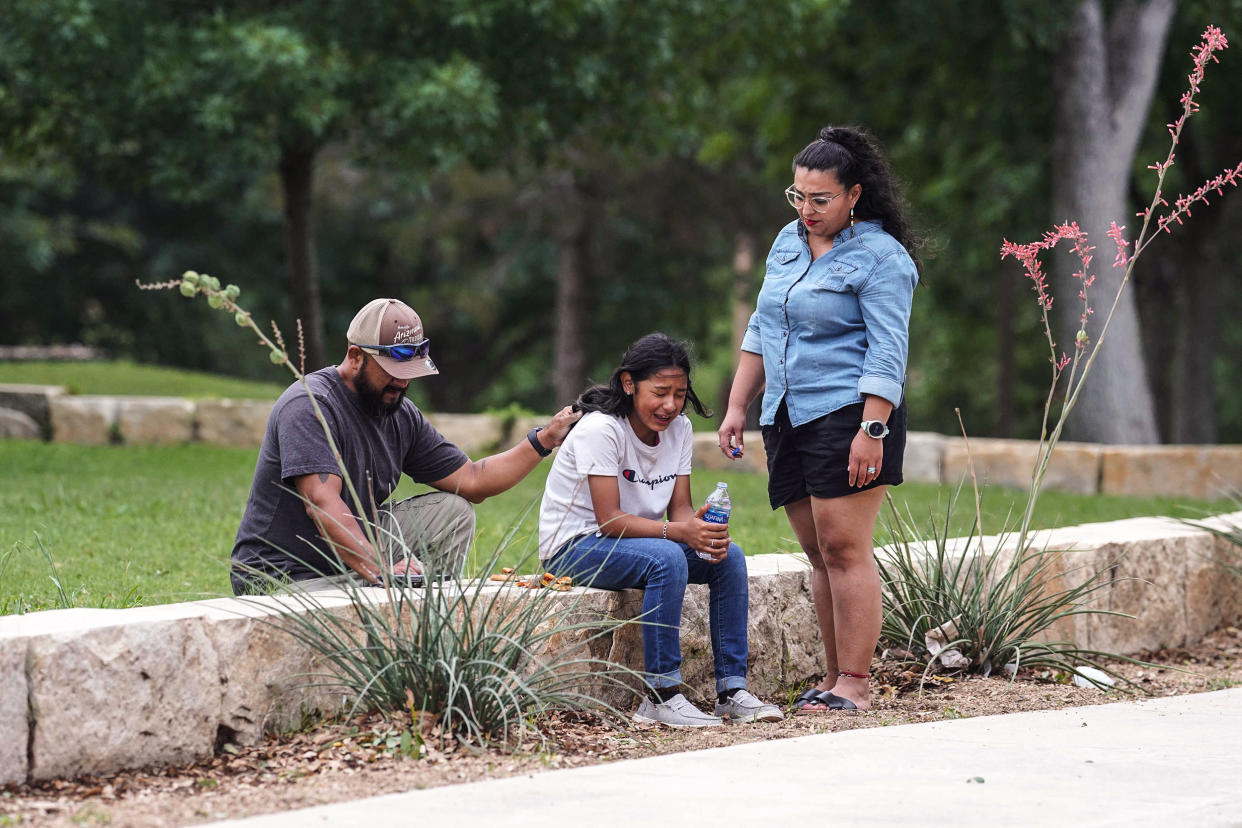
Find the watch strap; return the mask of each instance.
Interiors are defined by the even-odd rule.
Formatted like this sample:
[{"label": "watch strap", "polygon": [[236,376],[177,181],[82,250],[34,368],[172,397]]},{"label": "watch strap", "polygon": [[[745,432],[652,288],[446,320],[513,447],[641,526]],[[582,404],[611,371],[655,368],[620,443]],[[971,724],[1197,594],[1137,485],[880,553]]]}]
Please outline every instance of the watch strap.
[{"label": "watch strap", "polygon": [[545,448],[536,436],[543,428],[537,427],[532,429],[527,433],[527,438],[531,445],[540,457],[547,457],[552,453],[552,449]]}]

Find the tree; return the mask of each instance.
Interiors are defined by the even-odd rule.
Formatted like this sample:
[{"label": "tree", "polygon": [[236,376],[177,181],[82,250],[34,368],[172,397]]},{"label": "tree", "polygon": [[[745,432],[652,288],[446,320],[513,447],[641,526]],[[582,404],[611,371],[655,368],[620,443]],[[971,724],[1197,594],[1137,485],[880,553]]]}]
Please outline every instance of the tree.
[{"label": "tree", "polygon": [[[408,183],[461,159],[492,163],[545,153],[548,145],[581,128],[584,115],[617,108],[619,124],[628,112],[618,89],[638,100],[649,68],[671,60],[654,25],[648,40],[618,37],[624,26],[657,22],[674,4],[653,2],[636,11],[618,0],[539,0],[523,3],[454,0],[413,6],[377,0],[339,3],[267,1],[176,5],[150,0],[95,4],[85,0],[17,0],[5,19],[0,138],[7,151],[32,159],[54,150],[86,164],[106,166],[135,186],[153,186],[184,200],[236,198],[247,182],[268,171],[278,174],[283,203],[286,277],[291,312],[304,322],[308,366],[325,363],[314,225],[316,164],[327,146],[344,145],[356,164],[385,164]],[[611,78],[608,67],[627,73]]]},{"label": "tree", "polygon": [[[1107,18],[1101,0],[1082,0],[1075,5],[1056,65],[1057,130],[1053,142],[1053,214],[1056,222],[1074,219],[1098,248],[1104,243],[1111,220],[1123,226],[1132,212],[1128,198],[1131,168],[1146,121],[1174,8],[1173,0],[1122,0]],[[1143,354],[1142,335],[1133,292],[1123,293],[1113,319],[1109,344],[1100,354],[1095,378],[1086,386],[1067,431],[1074,439],[1105,443],[1155,443],[1159,440],[1154,400]],[[1079,268],[1062,255],[1052,277],[1060,313],[1059,336],[1065,350],[1071,350],[1079,324],[1081,280],[1072,276]],[[1112,298],[1119,290],[1121,274],[1112,268],[1100,268],[1092,294]],[[1104,314],[1097,320],[1088,320],[1087,333],[1094,341]]]}]

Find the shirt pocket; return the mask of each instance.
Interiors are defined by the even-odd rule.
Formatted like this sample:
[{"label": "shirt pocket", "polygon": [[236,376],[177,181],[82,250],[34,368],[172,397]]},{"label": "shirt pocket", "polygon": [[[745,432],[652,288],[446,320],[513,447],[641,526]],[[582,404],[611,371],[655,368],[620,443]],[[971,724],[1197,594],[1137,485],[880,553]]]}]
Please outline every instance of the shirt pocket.
[{"label": "shirt pocket", "polygon": [[780,277],[787,276],[797,268],[797,262],[804,251],[796,247],[774,250],[768,255],[766,266],[768,277]]},{"label": "shirt pocket", "polygon": [[857,271],[856,267],[845,262],[836,261],[828,264],[817,272],[814,277],[814,281],[817,287],[837,292],[852,290],[851,281]]}]

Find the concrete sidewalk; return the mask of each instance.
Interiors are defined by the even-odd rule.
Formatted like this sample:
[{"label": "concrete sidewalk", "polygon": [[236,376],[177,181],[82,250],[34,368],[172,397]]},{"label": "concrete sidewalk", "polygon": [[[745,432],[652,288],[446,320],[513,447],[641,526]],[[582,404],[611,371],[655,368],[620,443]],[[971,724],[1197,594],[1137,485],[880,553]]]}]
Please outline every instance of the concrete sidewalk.
[{"label": "concrete sidewalk", "polygon": [[1129,825],[1242,826],[1242,689],[1107,705],[867,729],[758,743],[417,791],[215,824],[259,828],[430,826],[521,826],[560,827],[737,825],[844,826],[950,824],[954,826],[1043,825],[1072,827]]}]

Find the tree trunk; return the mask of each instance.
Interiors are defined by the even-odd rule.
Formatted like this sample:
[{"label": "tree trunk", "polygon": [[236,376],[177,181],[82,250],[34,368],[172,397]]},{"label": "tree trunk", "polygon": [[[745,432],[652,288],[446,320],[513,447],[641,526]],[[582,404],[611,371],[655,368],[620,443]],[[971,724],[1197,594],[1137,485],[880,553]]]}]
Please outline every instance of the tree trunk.
[{"label": "tree trunk", "polygon": [[[1174,7],[1172,0],[1126,0],[1115,7],[1110,21],[1105,20],[1100,0],[1082,0],[1074,10],[1058,61],[1056,76],[1057,123],[1053,146],[1053,205],[1055,222],[1076,220],[1096,250],[1092,271],[1097,278],[1088,296],[1095,313],[1088,321],[1089,349],[1094,347],[1121,283],[1122,270],[1110,267],[1113,256],[1106,234],[1110,221],[1134,227],[1134,209],[1127,201],[1128,184],[1141,130],[1146,120]],[[1090,442],[1148,444],[1158,442],[1155,408],[1143,355],[1141,332],[1133,292],[1125,291],[1117,307],[1104,342],[1067,425],[1066,437]],[[1071,275],[1082,268],[1076,257],[1059,250],[1053,269],[1059,348],[1071,354],[1082,311],[1078,296],[1083,284]]]},{"label": "tree trunk", "polygon": [[[730,346],[733,357],[733,369],[737,367],[740,347],[756,300],[755,279],[755,238],[753,232],[742,230],[734,238],[733,273],[731,296],[731,337]],[[722,384],[720,393],[721,409],[717,412],[718,418],[723,416],[731,388],[732,378],[730,374]],[[746,429],[757,429],[760,409],[759,404],[752,404],[747,411]]]},{"label": "tree trunk", "polygon": [[556,210],[556,223],[554,231],[558,243],[557,268],[557,284],[555,304],[554,381],[557,405],[566,404],[575,399],[585,386],[587,380],[586,323],[588,298],[584,270],[584,242],[587,225],[581,191],[572,172],[564,172],[557,176],[552,188]]},{"label": "tree trunk", "polygon": [[993,436],[1005,438],[1014,437],[1016,410],[1014,390],[1016,381],[1015,372],[1015,308],[1014,286],[1016,282],[1009,272],[1004,272],[997,286],[996,309],[997,372],[996,377],[996,418]]},{"label": "tree trunk", "polygon": [[[284,242],[286,257],[286,274],[291,313],[302,323],[305,371],[316,370],[328,364],[323,337],[323,320],[314,243],[313,217],[313,178],[316,149],[308,146],[285,146],[282,151],[279,168],[284,204]],[[286,344],[294,360],[298,360],[296,331],[285,330]]]}]

